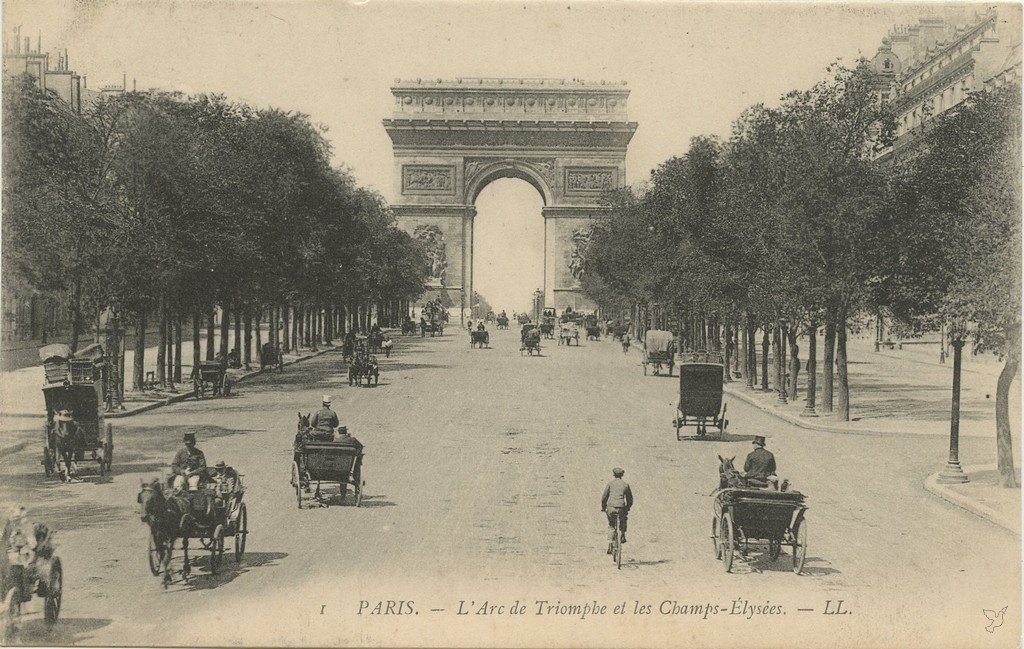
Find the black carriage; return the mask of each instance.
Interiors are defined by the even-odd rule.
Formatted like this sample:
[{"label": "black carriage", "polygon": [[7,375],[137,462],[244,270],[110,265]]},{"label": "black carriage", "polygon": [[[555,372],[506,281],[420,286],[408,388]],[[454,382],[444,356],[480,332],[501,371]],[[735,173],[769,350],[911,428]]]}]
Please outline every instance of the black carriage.
[{"label": "black carriage", "polygon": [[596,315],[591,314],[584,317],[583,324],[587,340],[600,340],[601,336],[601,330]]},{"label": "black carriage", "polygon": [[260,349],[260,356],[261,370],[268,368],[268,367],[279,370],[283,369],[283,355],[280,344],[275,346],[272,342],[265,342]]},{"label": "black carriage", "polygon": [[414,335],[416,332],[416,324],[412,319],[407,319],[402,322],[401,331],[403,335]]},{"label": "black carriage", "polygon": [[475,346],[482,348],[485,346],[489,347],[489,332],[485,331],[478,330],[470,332],[471,348]]},{"label": "black carriage", "polygon": [[[112,467],[113,437],[112,426],[104,423],[105,388],[105,368],[102,349],[99,345],[90,345],[72,356],[66,345],[51,345],[39,350],[44,363],[45,384],[42,389],[46,413],[43,456],[41,462],[47,477],[57,474],[64,480],[69,480],[78,471],[78,464],[87,458],[95,462],[100,476],[104,476]],[[70,468],[66,463],[61,467],[62,455],[72,460]]]},{"label": "black carriage", "polygon": [[779,557],[782,545],[790,546],[792,553],[792,568],[794,573],[800,574],[805,563],[807,548],[807,523],[804,515],[808,508],[803,493],[790,491],[785,492],[755,489],[727,488],[717,493],[714,503],[714,517],[712,523],[712,537],[716,558],[722,561],[725,572],[731,572],[737,550],[746,557],[751,543],[767,544],[769,559],[774,562]]},{"label": "black carriage", "polygon": [[444,327],[442,322],[438,321],[439,322],[431,322],[421,323],[421,337],[425,337],[428,333],[431,337],[438,336],[442,336]]},{"label": "black carriage", "polygon": [[648,373],[648,367],[652,368],[655,375],[660,375],[663,368],[667,367],[669,376],[673,374],[675,350],[673,336],[671,332],[660,330],[648,330],[644,337],[644,354],[642,363],[645,377]]},{"label": "black carriage", "polygon": [[508,316],[504,314],[500,314],[502,315],[498,315],[496,321],[498,329],[508,329],[510,324]]},{"label": "black carriage", "polygon": [[527,324],[522,327],[521,334],[521,355],[526,354],[532,356],[535,354],[540,356],[541,346],[541,336],[539,326],[531,324]]},{"label": "black carriage", "polygon": [[[184,542],[197,538],[202,548],[210,553],[208,566],[211,574],[216,574],[223,560],[226,539],[232,539],[232,552],[236,563],[240,562],[244,554],[249,530],[246,504],[242,501],[245,491],[240,474],[229,468],[229,474],[215,475],[192,491],[185,491],[175,497],[185,503],[180,532],[186,559],[184,574],[188,576],[190,569]],[[148,544],[148,560],[151,573],[156,577],[162,574],[161,551],[173,552],[173,546],[165,549],[159,548],[151,532]],[[171,492],[170,480],[166,491]]]},{"label": "black carriage", "polygon": [[558,344],[568,346],[575,342],[575,346],[579,346],[579,328],[574,324],[567,324],[560,327],[558,339]]},{"label": "black carriage", "polygon": [[676,417],[673,422],[678,440],[682,439],[680,433],[682,426],[695,426],[697,435],[700,439],[706,436],[708,427],[717,428],[720,435],[724,433],[728,424],[726,417],[727,404],[723,402],[723,376],[724,368],[720,354],[710,353],[690,353],[684,355],[683,361],[680,365],[679,390],[679,398]]},{"label": "black carriage", "polygon": [[197,399],[201,399],[208,395],[215,396],[229,396],[231,387],[230,380],[227,373],[227,362],[211,359],[210,361],[200,361],[193,369],[192,378],[195,395]]},{"label": "black carriage", "polygon": [[303,509],[304,495],[312,491],[312,498],[327,507],[329,503],[323,496],[322,487],[331,484],[338,485],[342,502],[346,498],[349,484],[354,488],[354,504],[358,508],[361,504],[364,482],[362,478],[363,448],[340,442],[314,441],[307,441],[296,447],[291,470],[291,483],[295,490],[298,509]]},{"label": "black carriage", "polygon": [[628,325],[618,324],[614,324],[611,328],[613,340],[618,341],[623,341],[628,333],[629,329]]}]

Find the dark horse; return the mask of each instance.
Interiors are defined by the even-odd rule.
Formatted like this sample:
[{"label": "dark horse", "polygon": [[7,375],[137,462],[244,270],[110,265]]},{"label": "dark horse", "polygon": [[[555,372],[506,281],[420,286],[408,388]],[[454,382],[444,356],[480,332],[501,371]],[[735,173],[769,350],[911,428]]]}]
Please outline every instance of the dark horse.
[{"label": "dark horse", "polygon": [[[54,422],[51,434],[51,445],[54,450],[58,470],[65,482],[70,482],[73,476],[77,475],[77,468],[74,464],[74,457],[84,443],[84,435],[78,423],[73,420],[58,420]],[[60,459],[63,459],[65,467],[63,471],[59,470]]]},{"label": "dark horse", "polygon": [[184,565],[181,573],[186,579],[190,573],[190,564],[188,552],[188,540],[183,531],[189,519],[188,506],[180,499],[165,495],[165,487],[159,478],[155,478],[148,484],[143,483],[137,500],[141,507],[141,519],[149,526],[157,556],[156,568],[150,567],[155,574],[163,573],[163,584],[165,588],[171,583],[170,564],[175,542],[178,538],[182,538],[182,547],[184,554]]}]

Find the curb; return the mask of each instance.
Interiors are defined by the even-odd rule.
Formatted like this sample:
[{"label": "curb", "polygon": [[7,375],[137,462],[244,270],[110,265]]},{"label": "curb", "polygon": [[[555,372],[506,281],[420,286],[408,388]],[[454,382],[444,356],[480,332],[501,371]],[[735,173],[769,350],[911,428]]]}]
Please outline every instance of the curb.
[{"label": "curb", "polygon": [[[931,474],[925,481],[924,486],[925,490],[942,499],[994,524],[1003,528],[1017,536],[1021,536],[1020,528],[1015,525],[1013,521],[1008,520],[1002,515],[982,504],[976,502],[964,495],[954,491],[947,486],[938,482],[939,472]],[[965,473],[994,470],[997,465],[992,464],[988,465],[976,465],[962,467]]]}]

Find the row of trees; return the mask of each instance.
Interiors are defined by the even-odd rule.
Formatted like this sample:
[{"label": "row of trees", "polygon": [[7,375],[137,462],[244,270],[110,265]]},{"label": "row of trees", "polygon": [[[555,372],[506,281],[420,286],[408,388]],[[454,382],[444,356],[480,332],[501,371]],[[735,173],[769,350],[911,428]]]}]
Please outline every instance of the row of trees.
[{"label": "row of trees", "polygon": [[[1020,88],[1015,86],[979,94],[927,122],[912,145],[878,158],[894,141],[893,105],[880,101],[876,79],[866,65],[851,69],[833,66],[828,79],[807,90],[788,93],[777,107],[751,106],[735,121],[729,138],[695,137],[686,153],[659,165],[644,188],[623,190],[609,197],[613,216],[594,234],[583,288],[606,309],[638,308],[672,314],[684,346],[717,346],[724,336],[727,361],[738,361],[751,388],[758,382],[756,346],[762,346],[761,388],[774,384],[782,400],[797,400],[801,339],[807,338],[807,411],[824,410],[848,421],[850,404],[846,349],[848,332],[857,318],[866,313],[934,326],[944,321],[954,344],[973,336],[978,350],[994,350],[1007,360],[997,391],[998,453],[1005,482],[1014,482],[1008,413],[1008,391],[1019,364],[1020,308]],[[818,333],[824,336],[821,403],[816,402]],[[774,376],[769,380],[769,350],[775,350]],[[727,356],[741,349],[740,359]]]},{"label": "row of trees", "polygon": [[[209,327],[207,358],[213,356],[213,311],[221,307],[221,353],[227,355],[228,326],[234,314],[237,346],[244,326],[245,362],[251,360],[251,332],[267,314],[271,321],[267,340],[276,344],[329,342],[349,320],[365,323],[370,304],[397,316],[399,301],[420,295],[426,258],[420,244],[398,229],[380,196],[357,185],[349,172],[330,166],[331,148],[323,131],[304,115],[273,109],[259,109],[218,96],[187,97],[173,93],[133,93],[104,97],[77,112],[27,76],[4,80],[4,277],[18,276],[40,291],[68,295],[72,314],[72,345],[76,345],[86,319],[105,310],[137,329],[134,386],[143,387],[142,366],[147,322],[159,324],[162,350],[176,340],[177,367],[161,354],[157,379],[165,382],[176,369],[180,381],[181,324],[192,320],[193,362],[200,360],[199,335],[202,322]],[[287,332],[290,319],[293,332],[279,340],[279,328]]]}]

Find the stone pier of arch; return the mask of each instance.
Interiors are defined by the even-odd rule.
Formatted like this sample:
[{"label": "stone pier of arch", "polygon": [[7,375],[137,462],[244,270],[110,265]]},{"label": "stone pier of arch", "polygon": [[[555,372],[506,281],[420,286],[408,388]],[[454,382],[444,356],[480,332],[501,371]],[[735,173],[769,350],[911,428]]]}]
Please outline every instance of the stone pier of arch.
[{"label": "stone pier of arch", "polygon": [[471,307],[475,202],[483,188],[498,178],[519,178],[531,184],[543,198],[544,238],[544,291],[546,308],[588,310],[595,308],[579,287],[588,239],[595,223],[608,216],[600,201],[605,192],[624,186],[626,148],[638,125],[625,119],[629,91],[623,82],[614,84],[541,79],[460,79],[452,81],[398,82],[391,88],[395,104],[393,116],[383,121],[393,146],[397,204],[392,205],[399,227],[425,242],[431,254],[430,289],[424,299],[444,298],[454,314],[463,314]]}]

